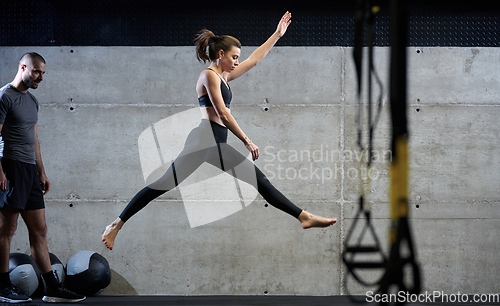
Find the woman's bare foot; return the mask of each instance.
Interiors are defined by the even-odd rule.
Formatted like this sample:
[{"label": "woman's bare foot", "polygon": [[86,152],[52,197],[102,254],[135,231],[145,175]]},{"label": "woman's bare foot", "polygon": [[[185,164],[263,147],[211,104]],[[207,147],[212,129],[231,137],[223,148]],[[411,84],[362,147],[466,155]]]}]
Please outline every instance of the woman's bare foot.
[{"label": "woman's bare foot", "polygon": [[309,213],[304,210],[305,211],[302,211],[298,218],[302,225],[303,229],[306,229],[314,227],[327,227],[333,225],[338,220],[335,218],[326,218]]},{"label": "woman's bare foot", "polygon": [[102,236],[102,240],[105,244],[107,248],[111,250],[113,249],[114,241],[118,233],[118,232],[122,227],[124,223],[120,218],[117,218],[117,219],[107,226]]}]

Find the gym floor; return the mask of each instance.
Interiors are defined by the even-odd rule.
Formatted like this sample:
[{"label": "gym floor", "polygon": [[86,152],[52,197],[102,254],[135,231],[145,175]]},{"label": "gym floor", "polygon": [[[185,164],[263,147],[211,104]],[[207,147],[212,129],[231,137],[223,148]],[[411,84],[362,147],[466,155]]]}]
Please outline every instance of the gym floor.
[{"label": "gym floor", "polygon": [[[372,305],[379,305],[375,303],[356,303],[347,296],[244,296],[98,296],[96,297],[89,297],[83,302],[76,304],[56,304],[59,305],[71,305],[114,306],[127,305],[141,306],[160,305],[185,306],[226,305],[237,306],[241,305],[250,306],[256,305],[263,306],[286,306],[291,305],[322,306]],[[433,303],[409,303],[405,305],[456,305],[456,303],[446,303],[437,302]],[[28,305],[32,306],[39,305],[48,305],[39,298],[35,298],[32,303],[21,305]],[[493,303],[460,303],[460,305],[496,305]],[[353,297],[359,301],[364,301],[364,296]],[[0,303],[0,305],[13,305],[11,304]]]}]

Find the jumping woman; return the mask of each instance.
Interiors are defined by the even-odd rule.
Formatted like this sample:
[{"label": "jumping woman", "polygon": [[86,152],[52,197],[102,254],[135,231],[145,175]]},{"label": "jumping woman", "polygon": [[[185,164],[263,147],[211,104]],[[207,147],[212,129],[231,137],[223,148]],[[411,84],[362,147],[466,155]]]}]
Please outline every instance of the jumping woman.
[{"label": "jumping woman", "polygon": [[166,192],[175,188],[201,165],[206,162],[230,174],[235,176],[234,167],[243,165],[248,175],[238,176],[238,178],[254,186],[268,203],[298,219],[304,229],[315,227],[326,227],[332,225],[336,222],[336,218],[326,218],[309,213],[297,207],[274,187],[263,173],[250,161],[235,149],[227,144],[228,130],[241,140],[250,152],[254,161],[259,158],[259,148],[246,135],[233,117],[229,108],[232,97],[232,93],[228,83],[238,78],[255,66],[264,58],[275,44],[285,33],[291,21],[291,13],[286,12],[280,21],[274,34],[262,45],[258,48],[244,61],[240,64],[241,43],[235,38],[227,35],[219,36],[205,29],[198,34],[195,40],[198,61],[211,62],[209,67],[201,72],[196,87],[202,117],[200,125],[189,133],[183,150],[163,175],[136,194],[117,219],[107,226],[102,236],[102,240],[109,249],[113,248],[115,239],[119,231],[127,220],[153,200]]}]

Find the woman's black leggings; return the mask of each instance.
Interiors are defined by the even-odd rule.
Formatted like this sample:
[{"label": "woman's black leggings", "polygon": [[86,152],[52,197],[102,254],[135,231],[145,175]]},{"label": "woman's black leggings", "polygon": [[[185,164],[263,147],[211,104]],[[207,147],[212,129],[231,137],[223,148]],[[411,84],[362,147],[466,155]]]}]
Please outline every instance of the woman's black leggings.
[{"label": "woman's black leggings", "polygon": [[[150,179],[151,183],[136,194],[120,215],[120,219],[125,222],[149,203],[156,198],[179,185],[189,176],[204,163],[208,163],[255,187],[267,202],[273,206],[297,218],[302,211],[273,186],[265,175],[249,160],[235,149],[226,143],[228,129],[209,120],[202,120],[202,123],[189,134],[183,150],[161,177]],[[236,177],[236,167],[240,175]]]}]

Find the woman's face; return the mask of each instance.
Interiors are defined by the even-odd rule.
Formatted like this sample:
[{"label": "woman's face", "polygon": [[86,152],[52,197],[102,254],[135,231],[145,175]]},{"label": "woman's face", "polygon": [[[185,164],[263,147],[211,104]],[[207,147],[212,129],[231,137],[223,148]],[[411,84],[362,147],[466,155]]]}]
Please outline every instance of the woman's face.
[{"label": "woman's face", "polygon": [[221,50],[222,53],[220,58],[223,58],[220,62],[222,69],[223,72],[232,72],[239,64],[239,56],[240,58],[241,49],[235,46],[233,46],[229,52],[225,52]]}]

